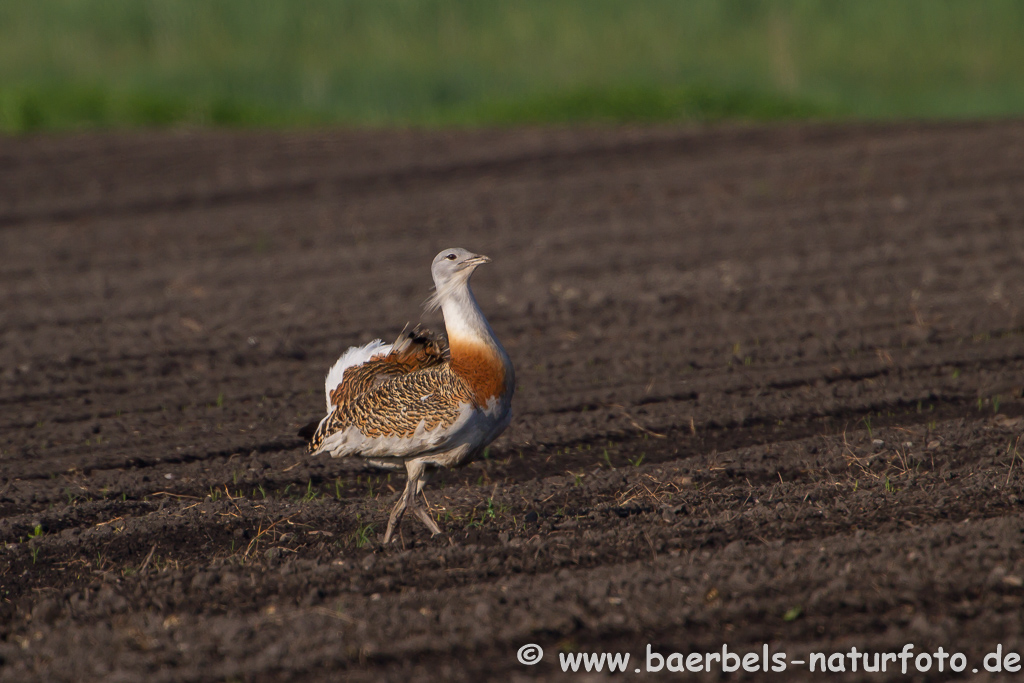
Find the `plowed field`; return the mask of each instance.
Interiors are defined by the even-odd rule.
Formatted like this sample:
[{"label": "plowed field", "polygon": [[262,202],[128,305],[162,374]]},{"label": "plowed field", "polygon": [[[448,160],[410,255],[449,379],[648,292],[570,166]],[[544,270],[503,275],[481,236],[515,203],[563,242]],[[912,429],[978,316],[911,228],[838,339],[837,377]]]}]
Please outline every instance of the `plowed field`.
[{"label": "plowed field", "polygon": [[[784,653],[788,661],[848,651],[962,652],[970,675],[989,651],[1024,652],[1024,314],[1024,123],[347,133],[141,133],[0,139],[0,681],[449,681],[562,679],[559,653],[631,653],[628,678],[680,680],[683,673],[646,673],[647,652]],[[476,295],[517,367],[514,423],[479,462],[433,477],[425,492],[444,533],[434,538],[412,517],[388,548],[379,543],[401,479],[349,461],[307,456],[296,430],[323,413],[323,375],[342,350],[420,321],[434,253],[454,245],[491,256],[473,279]],[[825,680],[792,662],[785,673],[722,673],[723,679]],[[939,678],[939,673],[848,673],[871,681]],[[540,664],[521,665],[516,652],[530,642],[545,648]],[[438,313],[422,320],[442,330]]]}]

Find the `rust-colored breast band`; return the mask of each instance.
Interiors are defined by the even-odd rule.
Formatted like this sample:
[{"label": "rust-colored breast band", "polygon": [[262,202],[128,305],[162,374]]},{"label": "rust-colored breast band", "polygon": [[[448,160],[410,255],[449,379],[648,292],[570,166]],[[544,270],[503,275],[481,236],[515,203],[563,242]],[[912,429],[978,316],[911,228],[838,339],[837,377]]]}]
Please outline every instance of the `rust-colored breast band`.
[{"label": "rust-colored breast band", "polygon": [[491,399],[502,395],[506,388],[504,366],[496,352],[487,345],[451,339],[449,343],[452,370],[464,380],[471,389],[477,404],[483,406]]}]

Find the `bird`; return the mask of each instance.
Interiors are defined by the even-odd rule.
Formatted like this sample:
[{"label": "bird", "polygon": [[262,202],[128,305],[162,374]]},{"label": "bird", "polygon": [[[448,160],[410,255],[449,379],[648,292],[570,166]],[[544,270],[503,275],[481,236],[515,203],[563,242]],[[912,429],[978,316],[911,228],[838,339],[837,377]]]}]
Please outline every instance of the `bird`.
[{"label": "bird", "polygon": [[510,358],[480,308],[469,285],[476,268],[492,260],[459,247],[439,252],[430,265],[435,290],[426,303],[426,309],[442,311],[447,338],[447,349],[429,330],[418,326],[388,345],[380,339],[346,350],[328,372],[325,383],[327,413],[314,430],[307,450],[314,455],[328,453],[333,457],[359,457],[378,467],[406,470],[407,482],[390,514],[383,543],[388,545],[406,510],[412,510],[434,536],[441,531],[419,499],[429,470],[462,466],[472,461],[509,426],[512,414],[511,407],[515,386],[515,371]]}]

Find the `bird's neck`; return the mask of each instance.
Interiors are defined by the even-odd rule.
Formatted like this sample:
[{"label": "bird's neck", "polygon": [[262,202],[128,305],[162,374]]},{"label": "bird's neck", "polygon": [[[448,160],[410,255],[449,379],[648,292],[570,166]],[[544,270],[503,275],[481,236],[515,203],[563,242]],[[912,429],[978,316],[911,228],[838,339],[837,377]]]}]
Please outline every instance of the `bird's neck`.
[{"label": "bird's neck", "polygon": [[480,309],[467,283],[451,292],[446,296],[441,306],[447,331],[452,369],[470,384],[478,403],[485,406],[493,399],[502,399],[514,384],[511,361]]}]

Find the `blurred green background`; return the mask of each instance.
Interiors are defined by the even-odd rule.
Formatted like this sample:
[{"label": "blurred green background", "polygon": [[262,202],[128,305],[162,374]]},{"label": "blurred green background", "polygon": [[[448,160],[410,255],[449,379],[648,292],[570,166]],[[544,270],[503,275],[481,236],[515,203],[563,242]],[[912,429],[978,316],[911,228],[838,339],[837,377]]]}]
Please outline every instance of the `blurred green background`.
[{"label": "blurred green background", "polygon": [[119,126],[500,125],[515,123],[719,119],[950,117],[1004,117],[1024,113],[1024,1],[1011,0],[517,0],[508,3],[488,0],[0,0],[0,132]]}]

